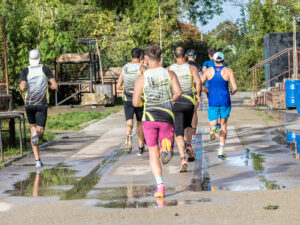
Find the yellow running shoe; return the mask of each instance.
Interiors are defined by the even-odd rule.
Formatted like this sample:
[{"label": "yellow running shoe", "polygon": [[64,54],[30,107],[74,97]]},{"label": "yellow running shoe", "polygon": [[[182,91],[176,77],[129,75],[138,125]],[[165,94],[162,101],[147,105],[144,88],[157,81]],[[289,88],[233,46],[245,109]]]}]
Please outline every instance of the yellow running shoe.
[{"label": "yellow running shoe", "polygon": [[172,156],[172,145],[171,141],[167,138],[165,138],[162,140],[161,153],[161,157],[163,164],[166,164],[171,160]]}]

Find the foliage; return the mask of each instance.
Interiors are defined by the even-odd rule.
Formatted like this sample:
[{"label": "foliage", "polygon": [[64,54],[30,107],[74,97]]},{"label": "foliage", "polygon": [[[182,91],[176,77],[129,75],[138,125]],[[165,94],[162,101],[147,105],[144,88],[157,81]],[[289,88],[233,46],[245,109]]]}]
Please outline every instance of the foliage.
[{"label": "foliage", "polygon": [[[180,20],[187,16],[194,22],[199,21],[204,24],[215,14],[221,13],[221,0],[162,0],[118,0],[114,1],[106,0],[27,0],[23,1],[15,0],[2,0],[0,7],[0,16],[6,18],[6,25],[8,49],[8,60],[10,84],[16,87],[19,80],[21,69],[28,65],[28,52],[34,48],[38,48],[41,52],[42,62],[52,67],[54,59],[64,52],[82,52],[87,51],[87,47],[74,41],[79,38],[90,37],[98,38],[102,57],[105,67],[122,65],[122,56],[125,55],[129,56],[130,50],[134,47],[139,47],[143,48],[150,44],[159,44],[159,40],[160,26],[162,29],[162,41],[164,53],[164,63],[167,64],[171,62],[172,58],[172,46],[186,38],[179,34],[180,26],[179,28]],[[159,6],[161,10],[161,18],[158,14]]]},{"label": "foliage", "polygon": [[[286,32],[291,32],[292,30],[291,22],[292,18],[291,9],[281,5],[274,5],[272,0],[253,0],[248,3],[245,8],[242,9],[241,14],[243,18],[235,23],[228,21],[223,22],[214,30],[209,35],[208,40],[209,46],[222,50],[225,54],[227,64],[232,67],[237,77],[238,86],[248,90],[250,90],[252,86],[252,74],[247,73],[247,69],[253,66],[264,59],[263,50],[263,38],[267,33]],[[264,70],[262,69],[258,71],[258,83],[261,84],[264,80]]]}]

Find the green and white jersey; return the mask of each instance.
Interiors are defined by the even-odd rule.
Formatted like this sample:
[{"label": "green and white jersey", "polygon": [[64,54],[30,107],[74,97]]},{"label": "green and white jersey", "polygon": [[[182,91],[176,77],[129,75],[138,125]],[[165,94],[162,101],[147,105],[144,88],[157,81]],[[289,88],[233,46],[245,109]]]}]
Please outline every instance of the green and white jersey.
[{"label": "green and white jersey", "polygon": [[144,107],[143,121],[156,121],[165,122],[173,124],[174,122],[174,111],[172,99],[172,85],[167,69],[162,67],[153,69],[149,69],[144,72],[144,100],[145,98]]},{"label": "green and white jersey", "polygon": [[123,101],[132,101],[132,97],[134,89],[135,82],[137,77],[141,74],[140,70],[141,64],[139,63],[127,63],[123,68]]},{"label": "green and white jersey", "polygon": [[174,64],[171,65],[170,68],[171,71],[175,72],[176,75],[182,90],[182,93],[179,99],[176,100],[175,103],[186,104],[191,104],[195,105],[195,99],[194,88],[193,77],[189,67],[190,65],[186,63],[182,65]]}]

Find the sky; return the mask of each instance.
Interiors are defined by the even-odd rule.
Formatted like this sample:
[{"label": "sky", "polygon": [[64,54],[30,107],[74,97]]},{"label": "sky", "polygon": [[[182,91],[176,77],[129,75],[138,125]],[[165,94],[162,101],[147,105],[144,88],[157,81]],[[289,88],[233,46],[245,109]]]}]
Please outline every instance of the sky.
[{"label": "sky", "polygon": [[241,18],[240,11],[240,7],[236,6],[233,5],[227,2],[228,3],[224,3],[223,8],[223,12],[220,16],[216,16],[211,20],[209,21],[207,25],[203,26],[199,24],[197,25],[200,31],[206,34],[218,26],[220,23],[225,21],[226,20],[230,20],[234,23],[237,19]]}]

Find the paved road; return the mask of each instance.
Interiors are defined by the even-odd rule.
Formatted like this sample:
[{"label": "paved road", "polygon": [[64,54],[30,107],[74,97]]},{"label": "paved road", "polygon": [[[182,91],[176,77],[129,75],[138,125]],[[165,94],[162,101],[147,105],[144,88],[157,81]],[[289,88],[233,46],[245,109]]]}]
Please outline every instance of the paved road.
[{"label": "paved road", "polygon": [[[32,164],[33,156],[27,157],[0,171],[0,214],[2,214],[0,224],[297,224],[298,218],[297,212],[300,208],[299,200],[294,197],[300,194],[300,162],[294,158],[293,151],[282,142],[278,144],[285,127],[280,121],[269,121],[256,115],[253,110],[242,108],[242,98],[238,95],[233,101],[234,107],[228,129],[228,140],[225,149],[229,157],[225,160],[218,160],[216,156],[219,142],[209,142],[206,112],[199,109],[199,120],[197,139],[193,144],[198,159],[189,165],[187,173],[178,173],[179,159],[178,152],[169,164],[163,166],[163,175],[167,190],[167,197],[159,201],[152,197],[154,180],[149,167],[147,151],[142,157],[136,155],[137,145],[131,154],[123,154],[122,147],[125,138],[123,112],[116,113],[101,121],[93,124],[83,130],[53,144],[42,151],[42,157],[46,165],[41,173],[37,174]],[[279,205],[280,209],[276,211],[267,211],[263,208],[270,204]],[[207,102],[203,103],[201,109],[206,108]]]}]

